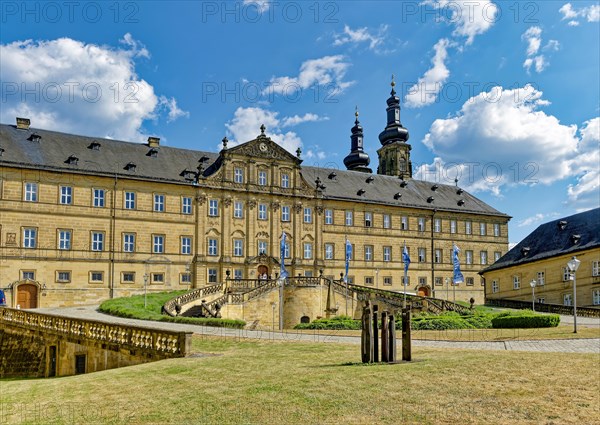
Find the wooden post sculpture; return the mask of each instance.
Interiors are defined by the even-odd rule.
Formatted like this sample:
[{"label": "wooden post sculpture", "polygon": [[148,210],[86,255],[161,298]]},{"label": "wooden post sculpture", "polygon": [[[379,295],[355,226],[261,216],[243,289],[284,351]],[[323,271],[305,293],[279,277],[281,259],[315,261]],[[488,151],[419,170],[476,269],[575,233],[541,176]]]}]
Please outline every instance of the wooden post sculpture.
[{"label": "wooden post sculpture", "polygon": [[389,333],[389,347],[388,362],[393,363],[397,361],[397,351],[395,322],[395,318],[393,314],[389,314],[389,323],[388,327]]},{"label": "wooden post sculpture", "polygon": [[373,338],[374,342],[373,347],[373,362],[379,362],[379,343],[378,320],[378,306],[374,304],[372,308],[373,312]]},{"label": "wooden post sculpture", "polygon": [[411,313],[410,308],[406,308],[402,310],[402,361],[411,361],[411,337],[410,320]]},{"label": "wooden post sculpture", "polygon": [[387,315],[387,311],[383,311],[381,315],[381,324],[382,322],[381,331],[381,362],[389,362],[389,347],[388,340],[389,336],[388,327],[389,325],[387,321],[388,317]]},{"label": "wooden post sculpture", "polygon": [[372,317],[373,317],[371,308],[370,301],[366,301],[365,307],[363,307],[362,320],[361,348],[361,355],[363,363],[373,363],[373,336]]}]

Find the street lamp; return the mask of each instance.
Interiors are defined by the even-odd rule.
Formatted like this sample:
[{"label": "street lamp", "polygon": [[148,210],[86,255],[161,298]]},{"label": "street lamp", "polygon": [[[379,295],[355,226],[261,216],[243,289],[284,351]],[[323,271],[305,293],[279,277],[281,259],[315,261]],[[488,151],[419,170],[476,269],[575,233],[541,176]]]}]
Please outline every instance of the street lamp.
[{"label": "street lamp", "polygon": [[375,271],[376,277],[376,287],[378,290],[378,278],[379,270],[377,267]]},{"label": "street lamp", "polygon": [[450,280],[447,276],[445,279],[446,289],[447,297],[446,295],[446,300],[449,301],[449,280]]},{"label": "street lamp", "polygon": [[530,283],[530,285],[532,289],[532,310],[535,311],[535,287],[537,283],[535,279],[533,279]]},{"label": "street lamp", "polygon": [[573,299],[574,329],[574,333],[577,333],[577,322],[576,299],[576,272],[581,262],[574,255],[571,260],[567,264],[568,269],[573,277]]},{"label": "street lamp", "polygon": [[146,309],[147,305],[147,284],[149,275],[146,272],[143,277],[144,281],[144,309]]}]

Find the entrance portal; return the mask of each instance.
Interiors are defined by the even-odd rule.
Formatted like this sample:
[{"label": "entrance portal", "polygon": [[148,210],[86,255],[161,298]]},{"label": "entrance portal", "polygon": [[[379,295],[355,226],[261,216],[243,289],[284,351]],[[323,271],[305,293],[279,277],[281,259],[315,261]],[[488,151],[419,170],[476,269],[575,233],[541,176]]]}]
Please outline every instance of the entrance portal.
[{"label": "entrance portal", "polygon": [[258,272],[258,278],[261,279],[265,279],[269,277],[269,271],[268,267],[264,265],[260,265],[257,270]]},{"label": "entrance portal", "polygon": [[419,286],[417,295],[424,297],[428,297],[430,296],[430,292],[428,287],[420,287]]},{"label": "entrance portal", "polygon": [[17,304],[23,309],[28,309],[37,308],[38,292],[38,286],[31,284],[22,284],[17,287],[17,298],[16,296]]}]

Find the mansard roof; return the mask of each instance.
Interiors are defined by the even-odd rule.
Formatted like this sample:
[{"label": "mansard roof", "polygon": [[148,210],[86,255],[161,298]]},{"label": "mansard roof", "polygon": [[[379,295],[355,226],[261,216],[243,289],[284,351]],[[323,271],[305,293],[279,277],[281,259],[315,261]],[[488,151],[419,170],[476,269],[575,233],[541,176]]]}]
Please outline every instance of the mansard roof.
[{"label": "mansard roof", "polygon": [[[190,185],[195,183],[199,166],[203,177],[210,177],[219,169],[225,153],[262,157],[266,160],[290,162],[299,167],[303,177],[317,195],[327,199],[390,205],[401,207],[501,216],[507,219],[511,217],[498,211],[472,195],[454,186],[433,183],[411,179],[405,182],[395,176],[374,175],[361,172],[303,166],[300,159],[292,155],[262,134],[254,140],[222,151],[218,153],[176,148],[167,146],[151,147],[145,144],[75,135],[39,129],[18,129],[12,125],[0,124],[0,165],[64,172],[98,175]],[[317,177],[325,188],[317,191]],[[263,142],[268,145],[266,150],[260,150]],[[332,173],[336,174],[336,178],[330,178]],[[202,185],[202,179],[197,184]]]},{"label": "mansard roof", "polygon": [[582,251],[600,247],[600,207],[591,210],[555,220],[541,225],[492,265],[481,271],[482,273],[537,261],[567,254],[573,254]]}]

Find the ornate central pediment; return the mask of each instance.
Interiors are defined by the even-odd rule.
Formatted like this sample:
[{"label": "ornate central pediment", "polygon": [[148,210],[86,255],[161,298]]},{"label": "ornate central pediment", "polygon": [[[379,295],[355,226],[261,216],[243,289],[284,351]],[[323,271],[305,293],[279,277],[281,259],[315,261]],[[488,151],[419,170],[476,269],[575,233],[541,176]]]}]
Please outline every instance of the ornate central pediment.
[{"label": "ornate central pediment", "polygon": [[295,156],[276,143],[264,134],[264,127],[261,127],[261,134],[255,139],[240,145],[231,148],[227,151],[229,155],[244,156],[251,158],[264,159],[286,162],[290,162],[294,164],[298,165],[303,161],[297,156]]}]

